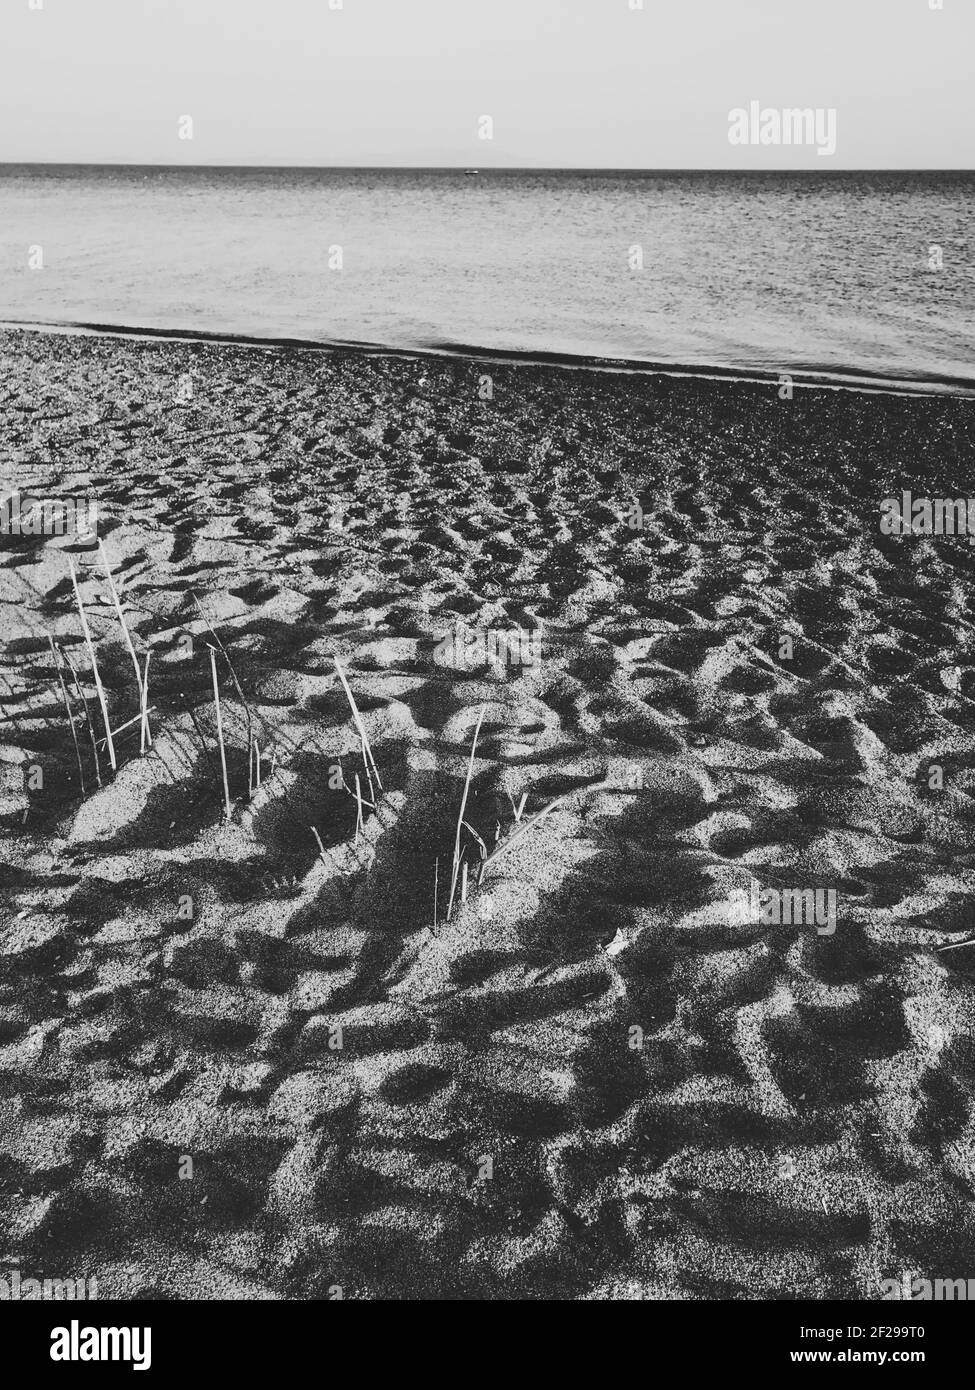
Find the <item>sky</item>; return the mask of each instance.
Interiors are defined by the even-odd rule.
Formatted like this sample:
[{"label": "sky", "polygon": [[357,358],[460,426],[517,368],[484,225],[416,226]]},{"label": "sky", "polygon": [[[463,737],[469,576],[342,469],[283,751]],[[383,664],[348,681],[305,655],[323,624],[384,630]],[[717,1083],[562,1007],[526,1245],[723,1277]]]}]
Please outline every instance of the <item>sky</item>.
[{"label": "sky", "polygon": [[[870,0],[463,0],[0,0],[0,162],[604,168],[964,168],[975,169],[975,0]],[[815,146],[729,143],[729,112],[751,104],[836,110],[836,153],[819,155]]]}]

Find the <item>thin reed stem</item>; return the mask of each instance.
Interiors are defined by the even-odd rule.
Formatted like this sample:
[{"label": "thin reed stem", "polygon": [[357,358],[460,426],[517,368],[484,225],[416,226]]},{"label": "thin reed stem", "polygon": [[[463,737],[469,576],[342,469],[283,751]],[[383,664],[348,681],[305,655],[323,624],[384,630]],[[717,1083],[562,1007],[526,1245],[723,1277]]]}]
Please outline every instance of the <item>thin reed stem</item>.
[{"label": "thin reed stem", "polygon": [[486,704],[481,707],[474,733],[455,836],[455,843],[452,868],[451,886],[447,912],[447,921],[451,918],[461,860],[461,838],[470,784],[472,778],[478,737],[487,708]]},{"label": "thin reed stem", "polygon": [[[233,682],[239,698],[244,709],[247,726],[248,745],[250,749],[253,739],[251,710],[244,696],[236,671],[226,650],[218,635],[209,621],[197,596],[191,593],[194,602],[206,626],[217,645],[227,664]],[[252,772],[249,759],[249,777],[248,796],[253,793]]]},{"label": "thin reed stem", "polygon": [[223,736],[222,713],[219,693],[216,663],[216,649],[208,644],[211,658],[211,669],[213,690],[216,714],[216,723],[222,771],[226,818],[228,822],[232,815],[224,740]]},{"label": "thin reed stem", "polygon": [[[145,709],[145,696],[143,686],[143,679],[138,660],[124,616],[122,607],[104,547],[103,541],[99,540],[98,547],[116,612],[133,665],[139,694],[140,709]],[[140,752],[145,752],[145,744],[143,740]],[[143,735],[143,739],[148,731],[146,726]],[[148,741],[151,747],[151,735]]]},{"label": "thin reed stem", "polygon": [[363,746],[363,758],[366,765],[367,777],[370,763],[379,790],[383,792],[383,786],[359,711],[344,672],[337,657],[333,656],[333,661],[351,708],[355,724]]},{"label": "thin reed stem", "polygon": [[94,761],[97,787],[101,787],[102,783],[95,731],[89,704],[85,694],[76,668],[70,656],[66,650],[60,649],[72,675],[76,691],[85,711],[86,720]]},{"label": "thin reed stem", "polygon": [[77,605],[91,665],[104,724],[110,763],[113,772],[116,771],[117,765],[105,693],[99,672],[90,630],[82,601],[72,558],[69,554],[67,557]]},{"label": "thin reed stem", "polygon": [[80,749],[75,728],[74,716],[63,675],[62,665],[58,657],[53,638],[49,634],[49,642],[59,681],[63,699],[69,720],[71,735],[74,747],[79,774],[80,786],[82,797],[86,793]]}]

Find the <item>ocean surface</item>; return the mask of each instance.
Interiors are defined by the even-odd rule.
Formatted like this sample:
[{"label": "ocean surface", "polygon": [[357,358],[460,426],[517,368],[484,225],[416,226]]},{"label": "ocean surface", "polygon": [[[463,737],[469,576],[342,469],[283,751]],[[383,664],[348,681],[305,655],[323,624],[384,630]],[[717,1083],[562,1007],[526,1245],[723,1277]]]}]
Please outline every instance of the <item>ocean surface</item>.
[{"label": "ocean surface", "polygon": [[[172,169],[120,167],[0,166],[0,321],[78,324],[438,350],[477,348],[530,356],[552,354],[680,366],[975,386],[975,174],[591,173],[581,172]],[[43,269],[30,269],[29,256],[42,247]]]}]

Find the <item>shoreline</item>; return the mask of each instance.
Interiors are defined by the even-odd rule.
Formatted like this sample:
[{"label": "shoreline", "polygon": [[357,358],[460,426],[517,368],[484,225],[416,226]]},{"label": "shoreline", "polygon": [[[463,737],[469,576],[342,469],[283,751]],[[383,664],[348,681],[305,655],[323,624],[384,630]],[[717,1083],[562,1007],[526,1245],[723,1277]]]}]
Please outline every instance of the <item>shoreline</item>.
[{"label": "shoreline", "polygon": [[344,339],[310,339],[104,323],[89,321],[20,320],[0,319],[0,333],[21,332],[155,342],[205,343],[278,351],[302,351],[314,353],[358,352],[365,357],[419,359],[436,358],[529,367],[538,366],[636,376],[661,376],[707,381],[775,385],[787,379],[794,390],[844,391],[895,396],[945,396],[961,399],[975,399],[975,379],[925,373],[909,378],[849,369],[772,369],[651,361],[543,351],[512,351],[469,344],[422,345],[411,347]]}]

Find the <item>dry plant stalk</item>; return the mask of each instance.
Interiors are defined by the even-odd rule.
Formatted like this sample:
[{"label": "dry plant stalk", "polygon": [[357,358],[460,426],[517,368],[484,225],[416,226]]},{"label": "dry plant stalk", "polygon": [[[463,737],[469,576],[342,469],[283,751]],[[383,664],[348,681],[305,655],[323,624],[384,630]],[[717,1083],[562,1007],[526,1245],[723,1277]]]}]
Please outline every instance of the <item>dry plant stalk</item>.
[{"label": "dry plant stalk", "polygon": [[102,786],[96,738],[89,703],[82,687],[77,670],[68,652],[62,648],[59,649],[71,672],[76,692],[84,709],[92,750],[95,769],[96,781],[98,788]]},{"label": "dry plant stalk", "polygon": [[99,672],[90,630],[82,601],[72,558],[69,554],[67,557],[77,605],[97,692],[103,720],[111,768],[116,772],[117,765],[106,699]]},{"label": "dry plant stalk", "polygon": [[[362,720],[344,672],[337,657],[333,656],[333,661],[351,708],[356,728],[361,740],[363,752],[363,759],[366,770],[366,775],[371,787],[371,780],[369,776],[370,765],[378,788],[382,792],[383,786]],[[374,790],[371,798],[375,800]]]},{"label": "dry plant stalk", "polygon": [[[361,782],[357,773],[353,776],[358,785],[356,790],[350,788],[345,778],[344,769],[339,758],[338,765],[342,773],[342,787],[350,796],[354,796],[363,806],[375,811],[377,807],[375,801],[367,798],[361,791]],[[375,798],[375,793],[367,770],[366,775],[371,795]]]},{"label": "dry plant stalk", "polygon": [[152,746],[151,733],[148,718],[149,709],[147,704],[148,696],[148,671],[152,652],[151,648],[147,651],[144,671],[141,684],[141,719],[140,742],[140,753],[144,754],[147,748]]},{"label": "dry plant stalk", "polygon": [[[143,679],[138,660],[124,616],[122,607],[104,547],[103,542],[99,539],[98,547],[116,612],[133,665],[139,694],[140,709],[145,711],[146,701]],[[151,737],[148,733],[148,726],[144,723],[140,752],[145,753],[147,735],[149,747],[151,745]]]},{"label": "dry plant stalk", "polygon": [[[245,698],[233,664],[223,644],[207,617],[197,596],[191,592],[191,596],[206,626],[217,645],[226,662],[240,701],[244,708],[247,725],[249,751],[253,743],[252,718],[250,708]],[[248,780],[249,778],[248,792],[249,798],[253,793],[252,761],[249,753]]]},{"label": "dry plant stalk", "polygon": [[362,757],[365,774],[367,782],[369,788],[370,800],[374,807],[375,800],[376,796],[369,770],[369,765],[366,754],[366,743],[364,738],[360,738],[360,744],[362,752]]},{"label": "dry plant stalk", "polygon": [[481,878],[488,866],[499,859],[533,829],[553,810],[568,798],[564,796],[553,800],[527,822],[512,836],[498,845],[483,861]]},{"label": "dry plant stalk", "polygon": [[[113,732],[115,738],[135,725],[143,723],[144,716],[142,712],[121,725],[116,727]],[[156,712],[156,706],[150,706],[145,712],[145,714]],[[98,741],[104,743],[104,738]]]},{"label": "dry plant stalk", "polygon": [[58,657],[53,638],[49,634],[49,643],[57,672],[63,699],[69,720],[71,735],[75,751],[79,774],[80,786],[82,797],[86,794],[82,763],[75,725],[73,713],[63,675],[62,665]]},{"label": "dry plant stalk", "polygon": [[[481,858],[476,882],[480,887],[489,867],[511,849],[559,805],[567,799],[564,795],[547,804],[529,821],[525,823],[508,840],[500,841],[500,825],[496,837],[495,849],[489,851],[484,840],[468,822],[464,821],[464,826],[479,844]],[[516,824],[520,821],[527,798],[526,792],[521,798],[516,814]]]},{"label": "dry plant stalk", "polygon": [[187,700],[185,692],[179,691],[177,695],[191,721],[207,760],[208,765],[215,781],[217,780],[217,775],[209,747],[201,729],[194,710]]},{"label": "dry plant stalk", "polygon": [[310,827],[318,845],[320,857],[323,863],[327,866],[326,852],[319,833],[315,826]]},{"label": "dry plant stalk", "polygon": [[229,789],[222,721],[222,715],[218,685],[218,681],[216,665],[216,649],[208,644],[211,658],[211,670],[216,716],[217,731],[222,771],[226,818],[227,822],[231,819],[232,813]]},{"label": "dry plant stalk", "polygon": [[357,805],[357,815],[355,831],[355,843],[358,843],[360,831],[364,831],[363,806],[363,801],[361,791],[361,786],[359,774],[355,774],[355,793]]},{"label": "dry plant stalk", "polygon": [[470,784],[472,778],[478,737],[487,708],[486,704],[481,707],[474,733],[455,836],[455,843],[452,867],[451,886],[446,917],[449,922],[451,918],[461,861],[461,838]]}]

